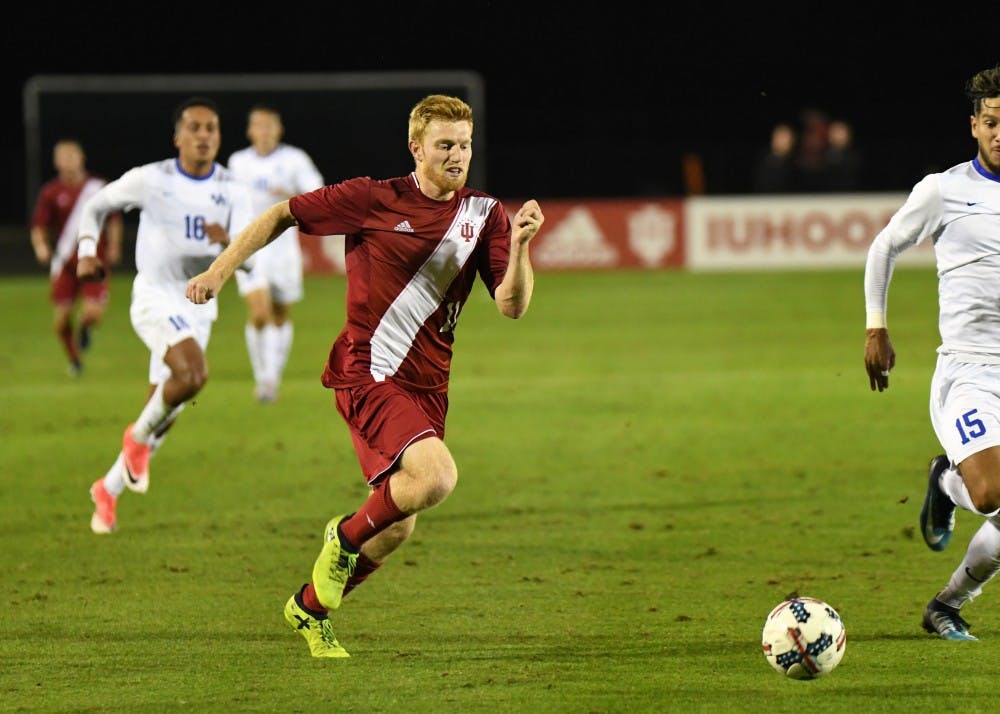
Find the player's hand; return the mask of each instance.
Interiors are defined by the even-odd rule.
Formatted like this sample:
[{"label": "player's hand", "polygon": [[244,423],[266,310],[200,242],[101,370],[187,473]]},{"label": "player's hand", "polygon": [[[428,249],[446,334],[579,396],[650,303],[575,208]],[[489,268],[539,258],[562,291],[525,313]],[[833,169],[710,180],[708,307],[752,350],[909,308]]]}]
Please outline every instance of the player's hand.
[{"label": "player's hand", "polygon": [[205,231],[208,237],[209,243],[215,243],[220,244],[225,247],[229,244],[230,240],[228,233],[220,224],[216,223],[205,224]]},{"label": "player's hand", "polygon": [[512,241],[520,245],[526,245],[537,233],[544,221],[544,217],[537,201],[532,199],[525,202],[515,215],[513,222]]},{"label": "player's hand", "polygon": [[869,378],[871,391],[883,391],[889,387],[889,372],[894,367],[896,355],[886,328],[866,329],[865,346],[865,365]]},{"label": "player's hand", "polygon": [[94,256],[79,258],[77,265],[77,275],[78,279],[88,282],[97,282],[103,280],[105,276],[105,270],[99,259]]},{"label": "player's hand", "polygon": [[185,292],[187,299],[193,303],[198,304],[204,304],[214,297],[217,296],[222,286],[223,281],[210,270],[190,279]]},{"label": "player's hand", "polygon": [[50,248],[44,245],[36,245],[34,248],[37,262],[43,266],[48,266],[51,260],[52,254]]}]

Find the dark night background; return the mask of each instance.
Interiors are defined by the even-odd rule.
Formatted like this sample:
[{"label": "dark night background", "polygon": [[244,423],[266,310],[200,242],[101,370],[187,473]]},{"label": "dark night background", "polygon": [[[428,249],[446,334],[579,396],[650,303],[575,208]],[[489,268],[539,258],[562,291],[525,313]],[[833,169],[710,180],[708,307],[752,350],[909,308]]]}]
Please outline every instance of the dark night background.
[{"label": "dark night background", "polygon": [[[962,89],[969,76],[1000,61],[1000,54],[983,18],[924,13],[911,6],[853,8],[839,4],[673,7],[652,3],[650,8],[612,2],[529,6],[523,3],[411,3],[371,3],[364,10],[337,5],[277,5],[260,12],[238,4],[89,6],[95,12],[45,10],[5,29],[3,127],[9,141],[0,223],[23,224],[26,220],[25,155],[22,95],[25,81],[33,75],[295,73],[462,69],[477,72],[485,81],[486,111],[477,115],[487,138],[475,147],[486,156],[486,190],[502,197],[605,197],[684,194],[682,158],[691,153],[702,157],[707,194],[748,193],[753,165],[777,120],[797,121],[803,109],[814,108],[851,123],[864,159],[863,190],[906,191],[925,174],[970,159],[976,149],[967,129],[970,108]],[[127,167],[174,155],[167,116],[162,124],[141,129],[164,137],[157,154],[115,158]],[[243,116],[224,115],[222,160],[243,142]],[[400,129],[398,152],[409,170],[404,138],[406,116],[389,117]],[[97,114],[80,118],[92,132],[109,119]],[[307,147],[315,140],[289,129],[288,141]],[[101,157],[90,153],[90,169],[106,175]],[[334,167],[320,166],[327,178],[337,176]],[[44,179],[52,176],[46,148]]]}]

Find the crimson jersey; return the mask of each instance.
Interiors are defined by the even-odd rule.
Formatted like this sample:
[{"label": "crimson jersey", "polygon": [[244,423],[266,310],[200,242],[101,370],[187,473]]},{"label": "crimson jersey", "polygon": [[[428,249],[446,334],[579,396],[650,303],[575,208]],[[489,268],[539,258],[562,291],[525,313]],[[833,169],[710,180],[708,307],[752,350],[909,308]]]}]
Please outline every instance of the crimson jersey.
[{"label": "crimson jersey", "polygon": [[289,206],[303,233],[318,236],[344,234],[347,280],[346,325],[333,344],[321,382],[329,388],[344,387],[391,379],[410,389],[430,392],[447,390],[456,321],[478,273],[492,297],[505,274],[509,258],[511,225],[500,200],[473,189],[463,188],[449,201],[436,201],[425,196],[417,186],[415,174],[404,177],[385,180],[355,178],[291,198]]},{"label": "crimson jersey", "polygon": [[[77,226],[79,221],[80,209],[85,201],[105,184],[105,180],[87,175],[79,185],[73,186],[64,182],[58,177],[52,179],[42,186],[36,203],[31,226],[48,229],[50,238],[53,242],[53,272],[57,273],[62,266],[75,266],[77,258],[76,254]],[[98,256],[102,263],[106,263],[104,257],[105,237],[102,232],[98,245]]]}]

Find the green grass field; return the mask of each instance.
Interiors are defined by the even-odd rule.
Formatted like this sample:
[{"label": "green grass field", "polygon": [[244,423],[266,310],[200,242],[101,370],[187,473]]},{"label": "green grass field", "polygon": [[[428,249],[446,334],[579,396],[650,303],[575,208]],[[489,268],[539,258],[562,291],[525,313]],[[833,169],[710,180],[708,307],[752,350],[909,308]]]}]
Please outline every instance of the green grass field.
[{"label": "green grass field", "polygon": [[[327,518],[357,506],[366,494],[345,428],[319,378],[331,342],[343,323],[343,279],[311,277],[296,313],[296,341],[279,402],[255,404],[242,330],[244,312],[232,285],[226,287],[209,351],[211,378],[153,461],[150,493],[122,495],[115,535],[92,535],[87,488],[115,459],[123,427],[138,414],[146,393],[147,353],[127,322],[129,277],[116,277],[111,305],[79,380],[69,378],[51,327],[44,277],[0,281],[4,346],[0,359],[0,423],[5,459],[0,474],[0,709],[7,711],[529,712],[990,711],[996,704],[996,674],[982,663],[1000,659],[999,590],[965,609],[980,643],[950,643],[927,636],[919,626],[923,606],[948,579],[980,519],[963,511],[949,552],[931,553],[916,530],[929,458],[939,450],[926,410],[937,341],[935,276],[930,270],[898,269],[890,293],[890,327],[899,358],[887,393],[870,393],[863,365],[864,304],[861,271],[698,275],[675,272],[540,274],[531,311],[520,322],[502,319],[478,285],[458,326],[447,440],[459,466],[459,485],[448,501],[421,516],[416,536],[335,612],[336,632],[352,658],[319,662],[281,618],[285,600],[308,577]],[[846,656],[830,677],[809,682],[788,681],[770,669],[760,650],[760,632],[767,612],[792,591],[824,599],[838,609],[849,631]]]}]

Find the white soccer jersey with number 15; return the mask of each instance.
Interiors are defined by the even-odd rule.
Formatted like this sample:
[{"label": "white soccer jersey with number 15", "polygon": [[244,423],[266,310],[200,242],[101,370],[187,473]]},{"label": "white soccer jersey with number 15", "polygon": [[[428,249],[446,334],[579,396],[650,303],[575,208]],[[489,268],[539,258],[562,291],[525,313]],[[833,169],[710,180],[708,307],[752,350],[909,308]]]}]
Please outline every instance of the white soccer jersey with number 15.
[{"label": "white soccer jersey with number 15", "polygon": [[1000,177],[986,170],[977,159],[953,167],[943,172],[928,175],[915,185],[906,201],[875,239],[869,249],[865,273],[866,310],[886,312],[888,286],[896,256],[901,252],[929,238],[934,241],[939,282],[939,327],[941,342],[938,353],[955,355],[960,361],[1000,363],[1000,226]]}]

